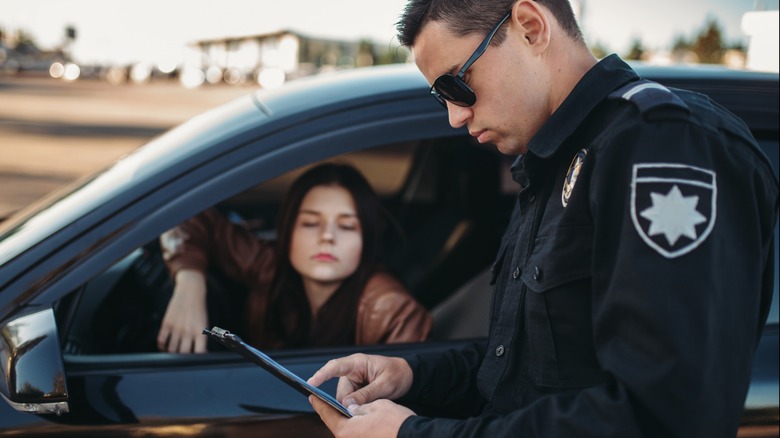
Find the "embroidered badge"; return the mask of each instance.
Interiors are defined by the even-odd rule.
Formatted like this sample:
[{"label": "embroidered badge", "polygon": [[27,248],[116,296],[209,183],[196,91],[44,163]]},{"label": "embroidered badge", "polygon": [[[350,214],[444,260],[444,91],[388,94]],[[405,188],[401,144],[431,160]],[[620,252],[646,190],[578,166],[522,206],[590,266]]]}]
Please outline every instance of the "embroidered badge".
[{"label": "embroidered badge", "polygon": [[709,170],[687,165],[667,163],[647,163],[634,165],[631,186],[631,216],[636,230],[645,243],[666,258],[674,258],[691,252],[707,239],[715,224],[717,191],[716,174]]},{"label": "embroidered badge", "polygon": [[582,149],[577,152],[570,165],[566,174],[562,191],[561,199],[563,207],[567,207],[571,194],[576,183],[583,164],[587,155],[587,149]]}]

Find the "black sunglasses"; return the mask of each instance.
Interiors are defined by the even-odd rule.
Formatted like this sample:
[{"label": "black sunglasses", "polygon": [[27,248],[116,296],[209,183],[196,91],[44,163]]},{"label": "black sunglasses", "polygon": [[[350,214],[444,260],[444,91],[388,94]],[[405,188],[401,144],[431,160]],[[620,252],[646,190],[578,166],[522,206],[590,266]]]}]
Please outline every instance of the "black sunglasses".
[{"label": "black sunglasses", "polygon": [[456,75],[448,73],[440,76],[435,80],[430,90],[431,94],[446,108],[447,101],[462,107],[471,107],[476,101],[476,96],[473,90],[464,82],[463,78],[465,73],[470,67],[486,50],[495,34],[507,19],[512,15],[510,11],[496,24]]}]

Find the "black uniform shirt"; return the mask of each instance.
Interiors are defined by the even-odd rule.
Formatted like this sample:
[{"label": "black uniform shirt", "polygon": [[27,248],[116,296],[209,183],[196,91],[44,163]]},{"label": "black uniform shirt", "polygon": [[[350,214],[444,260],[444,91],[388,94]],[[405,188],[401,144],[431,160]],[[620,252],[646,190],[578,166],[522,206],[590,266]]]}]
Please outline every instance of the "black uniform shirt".
[{"label": "black uniform shirt", "polygon": [[409,359],[416,376],[409,396],[421,405],[442,405],[459,419],[411,417],[403,423],[399,436],[735,436],[750,378],[752,358],[769,308],[773,282],[772,235],[778,207],[778,183],[765,156],[761,152],[743,122],[702,95],[640,80],[630,67],[613,54],[591,69],[528,145],[528,152],[512,165],[513,177],[522,187],[494,267],[495,290],[487,349],[481,346],[441,355],[422,355]]}]

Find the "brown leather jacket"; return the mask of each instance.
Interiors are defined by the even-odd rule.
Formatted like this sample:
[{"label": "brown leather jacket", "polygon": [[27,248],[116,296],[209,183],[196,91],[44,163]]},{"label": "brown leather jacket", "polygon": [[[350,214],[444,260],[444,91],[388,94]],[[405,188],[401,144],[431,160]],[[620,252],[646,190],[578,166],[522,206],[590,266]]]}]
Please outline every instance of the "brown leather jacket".
[{"label": "brown leather jacket", "polygon": [[[272,244],[256,237],[243,227],[235,225],[214,209],[210,209],[164,233],[160,239],[164,260],[173,277],[181,269],[191,269],[205,273],[210,263],[215,265],[230,278],[247,286],[250,290],[247,306],[248,311],[246,327],[263,325],[257,323],[265,318],[264,296],[271,288],[275,267],[275,252]],[[386,343],[417,342],[426,340],[431,329],[432,321],[430,313],[412,297],[399,281],[387,273],[377,272],[371,276],[359,300],[354,344],[359,345]]]}]

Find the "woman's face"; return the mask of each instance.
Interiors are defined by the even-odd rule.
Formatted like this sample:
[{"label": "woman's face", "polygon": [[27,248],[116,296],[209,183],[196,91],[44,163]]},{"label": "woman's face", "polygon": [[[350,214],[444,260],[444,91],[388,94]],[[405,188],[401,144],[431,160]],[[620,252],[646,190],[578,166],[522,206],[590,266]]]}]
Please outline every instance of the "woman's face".
[{"label": "woman's face", "polygon": [[338,284],[355,272],[360,262],[363,244],[361,226],[352,196],[345,188],[335,185],[313,187],[304,197],[293,227],[290,249],[290,261],[293,267],[303,278],[305,282],[313,282],[325,285]]}]

